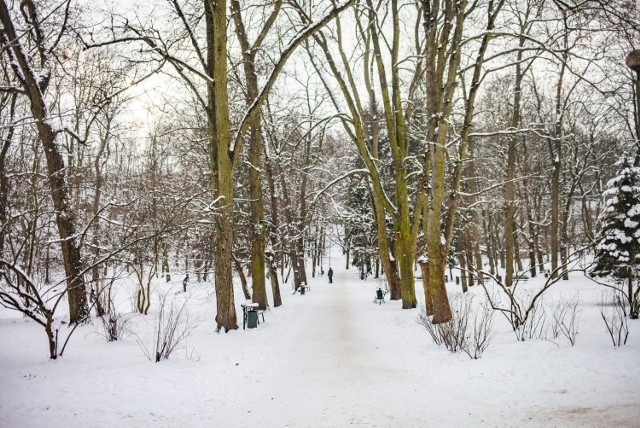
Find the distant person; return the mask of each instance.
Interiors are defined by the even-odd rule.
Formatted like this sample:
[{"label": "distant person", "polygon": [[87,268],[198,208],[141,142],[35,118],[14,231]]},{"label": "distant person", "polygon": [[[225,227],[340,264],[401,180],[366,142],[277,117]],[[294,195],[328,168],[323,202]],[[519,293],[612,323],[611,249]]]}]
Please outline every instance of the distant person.
[{"label": "distant person", "polygon": [[328,270],[327,274],[328,276],[329,282],[331,285],[333,276],[333,271],[331,267]]},{"label": "distant person", "polygon": [[187,284],[189,279],[189,275],[187,274],[183,281],[183,292],[187,293],[186,292]]}]

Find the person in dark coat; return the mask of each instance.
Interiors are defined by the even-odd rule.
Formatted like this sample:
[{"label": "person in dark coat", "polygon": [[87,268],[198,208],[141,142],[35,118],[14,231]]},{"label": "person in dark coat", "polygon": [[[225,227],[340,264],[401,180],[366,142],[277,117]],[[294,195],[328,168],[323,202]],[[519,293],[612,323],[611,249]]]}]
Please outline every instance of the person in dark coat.
[{"label": "person in dark coat", "polygon": [[332,268],[329,268],[327,273],[330,285],[332,283],[333,273],[333,272]]},{"label": "person in dark coat", "polygon": [[187,293],[186,292],[187,284],[189,279],[189,275],[187,274],[183,281],[183,292]]}]

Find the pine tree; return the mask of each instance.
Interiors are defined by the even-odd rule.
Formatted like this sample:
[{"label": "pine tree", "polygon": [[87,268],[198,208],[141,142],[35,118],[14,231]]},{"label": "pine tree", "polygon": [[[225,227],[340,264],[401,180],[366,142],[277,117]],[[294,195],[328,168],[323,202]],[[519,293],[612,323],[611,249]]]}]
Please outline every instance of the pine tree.
[{"label": "pine tree", "polygon": [[600,231],[597,238],[594,267],[591,271],[591,275],[599,277],[614,277],[621,283],[627,283],[631,318],[637,319],[640,306],[639,297],[640,287],[636,286],[640,261],[640,167],[633,166],[632,160],[625,156],[616,164],[618,168],[617,176],[607,183],[607,188],[604,193],[605,201],[605,208],[600,218]]}]

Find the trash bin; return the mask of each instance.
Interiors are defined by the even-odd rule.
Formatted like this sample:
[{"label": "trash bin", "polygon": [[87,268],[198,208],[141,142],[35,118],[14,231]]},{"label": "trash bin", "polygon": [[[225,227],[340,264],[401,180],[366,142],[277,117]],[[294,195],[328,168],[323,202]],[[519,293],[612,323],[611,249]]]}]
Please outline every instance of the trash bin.
[{"label": "trash bin", "polygon": [[256,328],[258,324],[258,312],[256,311],[248,311],[247,314],[247,328],[252,329],[252,328]]},{"label": "trash bin", "polygon": [[456,285],[459,285],[460,283],[460,277],[458,276],[457,275],[455,279]]},{"label": "trash bin", "polygon": [[300,293],[301,295],[305,295],[305,291],[306,287],[303,285],[301,285],[300,288]]},{"label": "trash bin", "polygon": [[379,300],[383,300],[384,298],[383,290],[379,288],[379,289],[376,290],[376,299]]}]

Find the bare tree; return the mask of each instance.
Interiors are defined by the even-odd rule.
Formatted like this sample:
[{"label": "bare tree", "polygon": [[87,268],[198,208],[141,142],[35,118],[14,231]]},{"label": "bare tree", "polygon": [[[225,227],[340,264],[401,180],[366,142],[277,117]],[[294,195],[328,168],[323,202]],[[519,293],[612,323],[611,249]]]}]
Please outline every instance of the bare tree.
[{"label": "bare tree", "polygon": [[[76,219],[69,200],[69,191],[64,162],[59,146],[56,142],[59,132],[53,128],[47,102],[44,95],[50,80],[53,51],[66,29],[70,1],[63,2],[58,8],[63,12],[62,24],[56,33],[48,40],[42,27],[44,22],[39,9],[32,0],[21,1],[20,11],[9,8],[6,2],[2,0],[0,4],[0,21],[3,27],[0,33],[0,42],[3,48],[3,55],[11,65],[16,86],[21,88],[28,100],[31,112],[35,120],[39,139],[44,149],[51,192],[67,281],[67,291],[71,324],[83,323],[89,316],[85,282],[82,273],[82,261],[76,233]],[[27,40],[35,45],[35,52],[25,48],[24,44]]]}]

